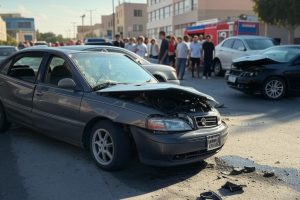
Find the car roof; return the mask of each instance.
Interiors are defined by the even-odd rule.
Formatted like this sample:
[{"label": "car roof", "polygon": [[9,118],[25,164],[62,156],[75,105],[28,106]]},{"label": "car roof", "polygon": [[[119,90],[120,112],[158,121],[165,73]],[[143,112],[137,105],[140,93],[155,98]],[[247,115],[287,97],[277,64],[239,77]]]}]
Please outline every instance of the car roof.
[{"label": "car roof", "polygon": [[234,38],[239,39],[271,39],[271,38],[263,36],[249,35],[239,35],[235,36],[232,36],[225,39],[230,39]]},{"label": "car roof", "polygon": [[[56,53],[62,53],[66,55],[81,53],[92,53],[90,52],[83,52],[82,50],[70,49],[65,48],[51,47],[41,47],[37,46],[35,47],[31,47],[23,49],[20,51],[18,52],[24,52],[22,53],[31,52],[41,52]],[[120,54],[119,53],[105,52],[93,52],[96,54],[105,55],[116,55],[120,56]]]},{"label": "car roof", "polygon": [[16,46],[2,45],[1,44],[0,48],[18,48]]},{"label": "car roof", "polygon": [[64,46],[58,47],[62,49],[67,49],[81,51],[90,49],[99,48],[108,48],[119,49],[124,49],[120,47],[119,47],[104,45],[75,45],[71,46]]}]

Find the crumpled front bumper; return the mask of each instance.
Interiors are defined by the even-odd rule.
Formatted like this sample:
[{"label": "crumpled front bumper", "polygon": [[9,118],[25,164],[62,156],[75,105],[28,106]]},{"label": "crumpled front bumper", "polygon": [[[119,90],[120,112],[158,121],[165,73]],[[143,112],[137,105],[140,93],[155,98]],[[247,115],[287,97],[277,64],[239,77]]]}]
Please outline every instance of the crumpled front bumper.
[{"label": "crumpled front bumper", "polygon": [[[228,133],[228,129],[227,125],[223,122],[220,126],[212,128],[200,129],[188,132],[171,134],[157,134],[152,131],[136,127],[131,127],[131,131],[135,141],[139,157],[142,163],[158,166],[169,166],[186,164],[200,161],[217,153],[223,146],[227,138]],[[220,135],[221,145],[219,148],[209,151],[207,149],[207,136],[211,135]]]}]

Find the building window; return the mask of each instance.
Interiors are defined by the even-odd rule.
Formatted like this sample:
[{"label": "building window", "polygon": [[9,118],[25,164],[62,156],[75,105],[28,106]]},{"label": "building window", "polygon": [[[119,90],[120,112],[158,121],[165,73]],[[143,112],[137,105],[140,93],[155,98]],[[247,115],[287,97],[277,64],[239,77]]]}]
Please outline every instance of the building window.
[{"label": "building window", "polygon": [[142,32],[143,30],[143,25],[135,24],[133,26],[133,32]]},{"label": "building window", "polygon": [[29,22],[18,22],[17,25],[18,28],[31,28],[31,23]]},{"label": "building window", "polygon": [[135,8],[134,13],[134,17],[142,17],[142,10],[136,10]]},{"label": "building window", "polygon": [[197,3],[196,1],[198,0],[181,0],[181,1],[175,4],[175,15],[178,15],[189,12],[190,11],[196,9],[195,7],[197,7]]}]

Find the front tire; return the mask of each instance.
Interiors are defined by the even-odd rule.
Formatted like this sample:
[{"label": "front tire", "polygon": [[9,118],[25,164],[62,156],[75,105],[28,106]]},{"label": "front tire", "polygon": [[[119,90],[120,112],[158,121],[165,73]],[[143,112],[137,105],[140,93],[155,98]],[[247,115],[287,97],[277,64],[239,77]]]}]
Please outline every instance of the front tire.
[{"label": "front tire", "polygon": [[276,100],[281,99],[286,94],[287,86],[285,82],[282,78],[278,77],[271,77],[264,82],[262,90],[262,93],[266,98]]},{"label": "front tire", "polygon": [[95,124],[90,135],[90,152],[92,157],[96,162],[99,167],[105,170],[110,171],[118,170],[124,168],[129,160],[130,156],[130,141],[128,136],[123,130],[121,126],[112,122],[108,120],[104,120]]},{"label": "front tire", "polygon": [[215,76],[220,76],[224,75],[224,71],[223,71],[221,62],[218,60],[217,59],[214,63],[214,72]]},{"label": "front tire", "polygon": [[5,112],[5,111],[1,103],[0,104],[0,133],[3,133],[8,129],[9,125],[9,121],[8,123],[7,118]]}]

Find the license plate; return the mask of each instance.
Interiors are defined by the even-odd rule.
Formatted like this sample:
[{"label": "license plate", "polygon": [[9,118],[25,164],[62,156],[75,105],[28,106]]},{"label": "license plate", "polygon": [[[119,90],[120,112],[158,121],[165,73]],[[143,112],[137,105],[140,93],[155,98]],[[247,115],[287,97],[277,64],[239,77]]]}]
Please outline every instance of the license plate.
[{"label": "license plate", "polygon": [[209,135],[211,136],[207,136],[207,148],[208,152],[209,150],[213,150],[219,148],[221,145],[220,135]]},{"label": "license plate", "polygon": [[230,75],[228,78],[228,82],[235,83],[237,78],[238,77],[234,76]]}]

